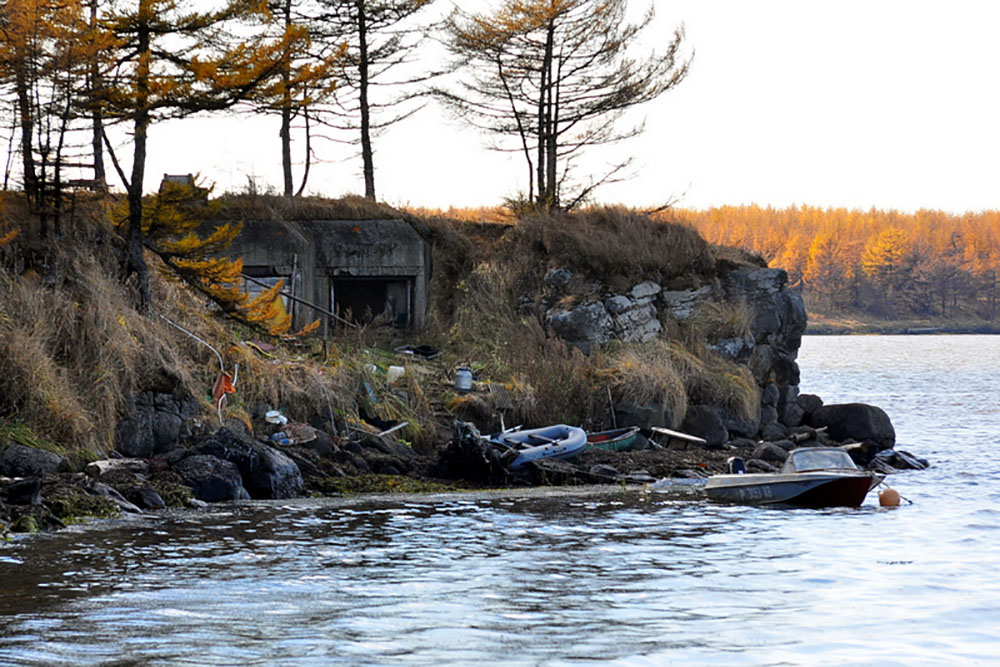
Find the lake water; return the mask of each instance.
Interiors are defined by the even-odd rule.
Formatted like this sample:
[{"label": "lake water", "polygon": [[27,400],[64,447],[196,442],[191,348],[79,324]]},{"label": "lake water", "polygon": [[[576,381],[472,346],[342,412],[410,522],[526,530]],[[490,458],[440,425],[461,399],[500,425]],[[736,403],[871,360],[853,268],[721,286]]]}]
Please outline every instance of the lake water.
[{"label": "lake water", "polygon": [[537,665],[614,664],[881,665],[995,664],[1000,654],[1000,470],[996,456],[999,429],[1000,336],[806,337],[800,356],[803,392],[818,393],[829,403],[859,401],[881,405],[893,419],[900,447],[931,460],[932,469],[895,476],[889,481],[912,503],[885,510],[871,497],[858,509],[786,510],[709,505],[694,486],[659,494],[636,488],[601,488],[247,504],[106,523],[0,545],[0,664],[393,664],[424,665],[489,663]]}]

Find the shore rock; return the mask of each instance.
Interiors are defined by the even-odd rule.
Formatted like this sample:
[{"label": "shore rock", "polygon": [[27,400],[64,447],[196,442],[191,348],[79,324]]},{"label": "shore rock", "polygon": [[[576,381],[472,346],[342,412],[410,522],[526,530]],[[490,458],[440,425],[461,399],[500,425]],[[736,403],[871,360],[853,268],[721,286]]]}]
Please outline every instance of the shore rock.
[{"label": "shore rock", "polygon": [[197,401],[189,397],[179,397],[172,394],[151,391],[142,393],[130,400],[127,416],[119,422],[116,428],[116,440],[115,449],[124,456],[132,458],[147,458],[155,454],[164,452],[176,446],[181,438],[190,435],[188,421],[199,412]]},{"label": "shore rock", "polygon": [[42,503],[41,486],[41,478],[30,478],[10,482],[4,485],[0,492],[0,497],[5,502],[12,505],[38,505]]},{"label": "shore rock", "polygon": [[680,427],[682,432],[697,436],[706,440],[706,446],[712,448],[721,447],[729,438],[728,433],[717,410],[711,406],[703,405],[690,406]]},{"label": "shore rock", "polygon": [[854,440],[859,441],[872,441],[884,449],[892,448],[895,443],[895,431],[888,416],[882,409],[875,406],[859,403],[823,405],[808,415],[807,423],[815,428],[827,427],[827,433],[836,441]]},{"label": "shore rock", "polygon": [[233,463],[208,455],[196,454],[184,458],[175,464],[174,469],[181,477],[185,484],[191,487],[197,499],[206,502],[216,502],[232,500],[245,500],[251,497],[243,485],[239,470]]},{"label": "shore rock", "polygon": [[199,443],[195,450],[198,454],[214,456],[235,465],[241,475],[243,485],[253,499],[272,499],[291,498],[301,495],[304,485],[301,472],[293,460],[282,452],[256,441],[244,438],[224,428]]},{"label": "shore rock", "polygon": [[12,477],[29,477],[62,472],[67,469],[67,463],[65,459],[57,454],[29,447],[16,443],[8,446],[0,455],[0,475]]}]

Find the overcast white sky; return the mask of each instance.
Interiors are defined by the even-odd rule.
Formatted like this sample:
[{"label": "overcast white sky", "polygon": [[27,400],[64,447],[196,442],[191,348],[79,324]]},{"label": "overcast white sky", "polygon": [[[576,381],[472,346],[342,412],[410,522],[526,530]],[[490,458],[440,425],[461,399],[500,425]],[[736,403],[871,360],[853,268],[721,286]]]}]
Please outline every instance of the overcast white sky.
[{"label": "overcast white sky", "polygon": [[[636,177],[596,192],[598,202],[651,206],[681,196],[680,206],[694,208],[755,203],[780,207],[796,204],[909,210],[932,208],[958,212],[1000,208],[1000,38],[1000,3],[989,0],[656,0],[657,19],[646,39],[665,43],[677,22],[686,25],[688,47],[696,52],[690,74],[681,85],[641,111],[646,120],[646,135],[618,147],[615,154],[636,156]],[[433,104],[378,140],[376,184],[379,198],[391,204],[436,207],[494,205],[526,188],[523,161],[486,151],[484,137],[464,128]],[[281,186],[277,119],[227,119],[189,121],[152,128],[147,187],[155,188],[161,173],[199,172],[221,190],[245,188],[249,175],[261,186]],[[344,160],[350,151],[324,151],[334,162],[314,168],[308,191],[330,196],[363,191],[359,159]],[[460,2],[463,7],[490,3]],[[594,159],[595,172],[604,163]]]}]

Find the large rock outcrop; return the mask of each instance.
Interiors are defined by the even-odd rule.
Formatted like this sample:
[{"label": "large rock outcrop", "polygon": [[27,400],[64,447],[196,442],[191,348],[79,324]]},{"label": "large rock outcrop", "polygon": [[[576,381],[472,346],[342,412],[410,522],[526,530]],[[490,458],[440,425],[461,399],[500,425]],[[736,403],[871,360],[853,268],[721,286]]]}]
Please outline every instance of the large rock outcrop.
[{"label": "large rock outcrop", "polygon": [[824,405],[819,407],[808,416],[808,424],[816,428],[825,427],[832,438],[839,441],[851,440],[874,443],[881,449],[889,449],[895,445],[895,431],[887,414],[876,406],[858,403]]},{"label": "large rock outcrop", "polygon": [[[722,406],[702,405],[691,407],[683,428],[716,444],[733,437],[775,439],[803,424],[825,428],[834,440],[872,441],[880,447],[892,447],[895,436],[889,419],[881,409],[858,404],[822,407],[819,398],[799,394],[800,374],[796,359],[808,318],[800,295],[787,287],[788,276],[785,270],[756,266],[736,266],[706,285],[685,290],[667,290],[653,281],[640,282],[624,293],[606,293],[600,298],[592,298],[572,307],[560,306],[559,294],[571,282],[572,273],[566,269],[550,270],[550,276],[560,276],[560,281],[546,279],[547,290],[555,291],[542,301],[545,317],[558,337],[587,353],[612,340],[643,343],[659,336],[664,320],[682,322],[695,315],[702,306],[711,302],[745,303],[752,314],[747,334],[707,340],[708,346],[723,357],[748,367],[758,386],[760,402],[756,415],[741,416]],[[616,405],[618,423],[644,427],[669,426],[674,416],[658,405]],[[592,291],[600,291],[600,285],[590,285]]]},{"label": "large rock outcrop", "polygon": [[223,428],[201,441],[195,450],[196,454],[213,456],[217,458],[234,464],[241,475],[242,483],[253,499],[277,499],[297,497],[302,493],[304,485],[301,471],[292,459],[277,449],[251,439],[243,437],[227,429]]},{"label": "large rock outcrop", "polygon": [[176,446],[180,440],[190,434],[189,420],[198,413],[198,402],[191,397],[179,397],[172,394],[151,391],[142,393],[130,400],[126,417],[117,424],[115,449],[126,458],[145,458],[168,451]]}]

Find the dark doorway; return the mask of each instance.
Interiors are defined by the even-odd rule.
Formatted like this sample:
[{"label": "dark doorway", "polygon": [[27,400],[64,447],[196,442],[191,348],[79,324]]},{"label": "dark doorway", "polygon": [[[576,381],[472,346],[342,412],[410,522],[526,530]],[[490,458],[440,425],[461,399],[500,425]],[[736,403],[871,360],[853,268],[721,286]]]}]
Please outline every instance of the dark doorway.
[{"label": "dark doorway", "polygon": [[394,278],[332,278],[331,283],[331,305],[334,312],[357,323],[370,323],[374,321],[382,321],[397,326],[404,327],[410,324],[410,280]]}]

